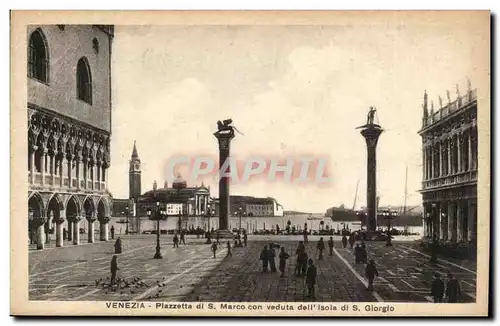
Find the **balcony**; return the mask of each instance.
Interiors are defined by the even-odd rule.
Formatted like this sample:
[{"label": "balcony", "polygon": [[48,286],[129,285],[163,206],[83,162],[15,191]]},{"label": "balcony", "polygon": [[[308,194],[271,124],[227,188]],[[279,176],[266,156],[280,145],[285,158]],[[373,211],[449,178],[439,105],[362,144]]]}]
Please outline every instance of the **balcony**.
[{"label": "balcony", "polygon": [[[72,179],[72,186],[73,187],[69,188],[69,177],[63,177],[63,183],[61,187],[61,179],[60,175],[45,174],[44,179],[44,183],[42,186],[42,176],[41,172],[33,172],[34,179],[32,183],[32,174],[28,170],[28,180],[30,188],[35,188],[41,190],[54,191],[54,188],[60,188],[56,191],[66,191],[73,192],[77,191],[77,186],[78,182],[75,176]],[[94,181],[94,187],[92,190],[92,181],[90,180],[85,181],[80,179],[80,190],[86,190],[97,193],[102,193],[106,191],[106,182],[100,181]],[[86,189],[83,187],[87,185]]]},{"label": "balcony", "polygon": [[423,191],[436,189],[453,187],[475,182],[477,182],[477,170],[471,170],[471,171],[456,173],[456,174],[444,176],[428,180],[422,181],[422,189]]}]

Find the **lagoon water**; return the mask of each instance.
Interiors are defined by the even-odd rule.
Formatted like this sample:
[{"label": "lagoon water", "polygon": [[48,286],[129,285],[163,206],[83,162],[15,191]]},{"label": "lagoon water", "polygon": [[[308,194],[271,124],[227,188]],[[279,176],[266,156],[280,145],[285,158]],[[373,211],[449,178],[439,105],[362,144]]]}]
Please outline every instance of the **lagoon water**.
[{"label": "lagoon water", "polygon": [[[352,222],[332,221],[330,217],[325,217],[322,215],[317,214],[312,216],[316,219],[312,220],[307,219],[310,215],[293,215],[281,217],[241,217],[241,227],[251,232],[255,230],[273,230],[278,225],[280,229],[285,229],[288,221],[291,221],[291,227],[295,226],[298,229],[303,229],[306,222],[309,230],[320,230],[320,221],[324,221],[324,228],[328,227],[330,229],[340,230],[344,227],[351,230],[358,230],[362,225],[358,222]],[[208,229],[208,218],[204,217],[183,217],[183,228],[200,227],[203,229]],[[162,230],[173,230],[178,228],[178,216],[173,216],[159,223]],[[156,221],[151,221],[146,217],[140,218],[139,232],[156,230]],[[118,222],[125,219],[122,217],[111,217],[110,226],[114,225],[116,234],[125,233],[126,225]],[[229,230],[240,227],[240,217],[229,217]],[[218,229],[219,220],[217,216],[210,218],[210,228]],[[407,227],[408,232],[423,234],[423,227],[419,226],[417,227]],[[136,231],[136,222],[130,219],[130,228]],[[405,226],[394,226],[395,229],[404,230]]]}]

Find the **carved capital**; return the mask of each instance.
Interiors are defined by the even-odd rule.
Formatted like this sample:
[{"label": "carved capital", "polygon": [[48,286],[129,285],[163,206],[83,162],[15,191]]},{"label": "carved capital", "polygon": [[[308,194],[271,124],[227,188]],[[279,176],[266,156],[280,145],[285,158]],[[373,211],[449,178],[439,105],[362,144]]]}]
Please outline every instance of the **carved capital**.
[{"label": "carved capital", "polygon": [[90,215],[85,217],[87,221],[89,221],[91,223],[96,221],[97,220],[97,216],[94,214]]},{"label": "carved capital", "polygon": [[110,217],[108,216],[102,216],[97,218],[100,223],[105,224],[109,222],[110,221]]},{"label": "carved capital", "polygon": [[82,218],[81,216],[70,216],[66,218],[69,220],[67,221],[74,223],[80,222]]},{"label": "carved capital", "polygon": [[47,222],[47,218],[45,217],[37,217],[33,218],[32,223],[36,226],[34,227],[39,227],[46,223]]},{"label": "carved capital", "polygon": [[60,217],[57,219],[52,220],[57,224],[59,225],[65,222],[65,218],[64,217]]}]

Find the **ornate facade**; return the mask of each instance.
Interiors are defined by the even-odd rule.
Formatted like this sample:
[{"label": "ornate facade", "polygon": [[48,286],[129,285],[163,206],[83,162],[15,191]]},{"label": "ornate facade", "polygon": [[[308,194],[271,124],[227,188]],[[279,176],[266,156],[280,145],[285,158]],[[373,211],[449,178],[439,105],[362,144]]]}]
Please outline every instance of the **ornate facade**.
[{"label": "ornate facade", "polygon": [[100,241],[108,241],[107,227],[113,201],[107,189],[107,175],[110,164],[111,108],[111,46],[114,27],[98,25],[48,25],[44,26],[28,26],[28,97],[27,110],[28,132],[28,213],[30,238],[40,250],[50,241],[51,234],[55,232],[56,246],[60,247],[67,243],[80,244],[80,228],[87,228],[88,242],[95,242],[95,221],[99,222]]},{"label": "ornate facade", "polygon": [[424,233],[426,237],[455,242],[472,242],[476,240],[477,224],[477,186],[478,154],[477,109],[477,91],[472,89],[469,84],[465,95],[461,95],[457,86],[457,97],[453,102],[447,91],[447,102],[444,106],[440,97],[439,106],[435,111],[432,101],[429,113],[427,94],[424,95],[422,130],[418,131],[422,138],[423,164],[423,179],[421,192],[423,197],[424,213]]}]

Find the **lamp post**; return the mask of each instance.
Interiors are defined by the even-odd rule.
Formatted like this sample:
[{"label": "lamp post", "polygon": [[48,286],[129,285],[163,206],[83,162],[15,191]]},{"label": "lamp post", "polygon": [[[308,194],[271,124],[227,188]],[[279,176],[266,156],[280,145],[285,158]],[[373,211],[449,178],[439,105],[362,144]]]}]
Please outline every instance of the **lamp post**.
[{"label": "lamp post", "polygon": [[161,253],[160,242],[160,220],[165,220],[167,217],[166,211],[162,210],[160,210],[160,203],[156,201],[156,205],[154,209],[148,208],[147,213],[149,219],[158,221],[157,222],[157,233],[156,248],[156,252],[153,258],[156,259],[161,259],[163,258]]},{"label": "lamp post", "polygon": [[239,216],[239,226],[238,235],[241,231],[242,221],[243,210],[244,209],[240,206],[238,210]]}]

